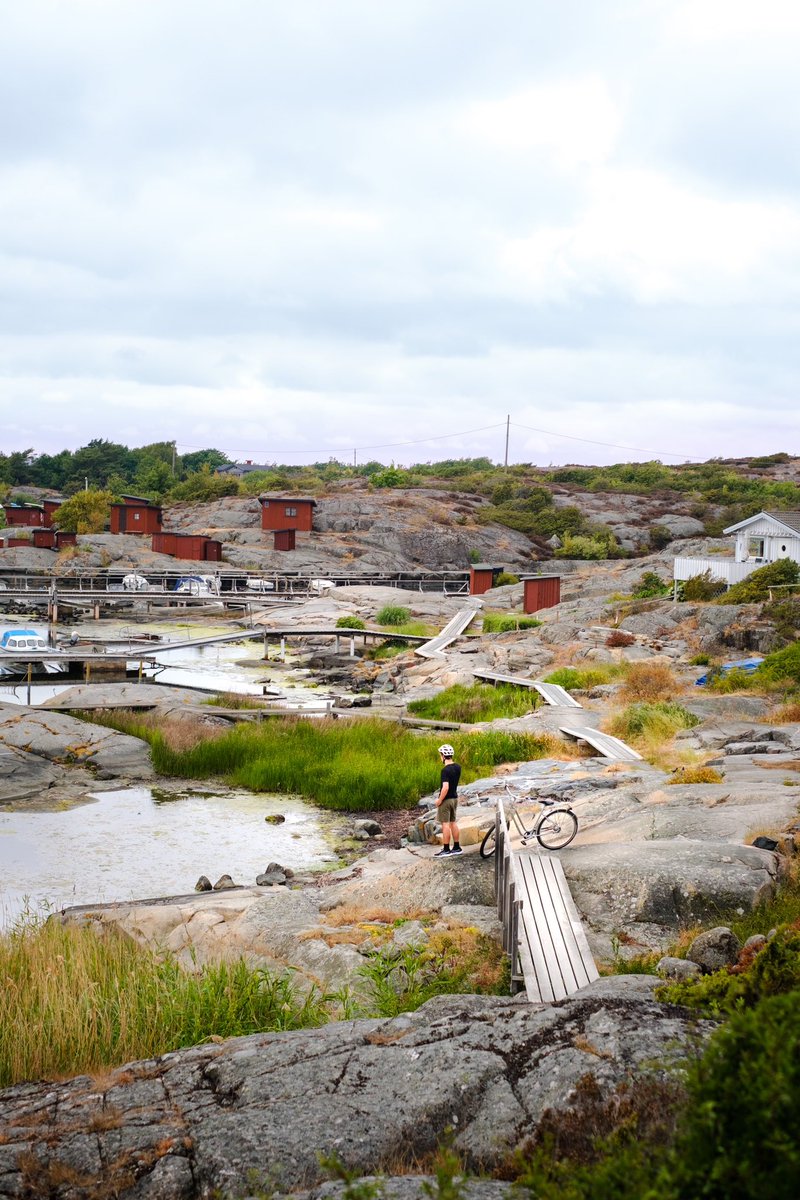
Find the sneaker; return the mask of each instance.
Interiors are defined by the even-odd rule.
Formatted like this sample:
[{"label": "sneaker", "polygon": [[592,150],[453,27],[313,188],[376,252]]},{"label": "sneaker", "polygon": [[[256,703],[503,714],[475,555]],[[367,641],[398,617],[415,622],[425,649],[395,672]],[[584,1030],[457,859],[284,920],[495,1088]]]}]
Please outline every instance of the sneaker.
[{"label": "sneaker", "polygon": [[450,856],[452,852],[450,848],[444,848],[433,856],[439,858],[437,857]]},{"label": "sneaker", "polygon": [[455,855],[462,854],[463,850],[461,846],[457,845],[452,848],[451,853]]}]

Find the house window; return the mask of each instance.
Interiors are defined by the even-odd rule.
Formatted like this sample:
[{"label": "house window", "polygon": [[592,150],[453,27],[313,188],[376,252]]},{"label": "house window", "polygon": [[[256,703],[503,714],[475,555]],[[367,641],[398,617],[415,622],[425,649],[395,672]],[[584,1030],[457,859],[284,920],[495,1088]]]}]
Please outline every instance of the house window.
[{"label": "house window", "polygon": [[748,557],[753,558],[764,558],[764,539],[762,538],[750,537],[748,544]]},{"label": "house window", "polygon": [[285,507],[285,516],[290,517],[297,517],[297,507]]},{"label": "house window", "polygon": [[137,521],[140,519],[140,514],[137,512],[135,512],[134,515],[134,520]]}]

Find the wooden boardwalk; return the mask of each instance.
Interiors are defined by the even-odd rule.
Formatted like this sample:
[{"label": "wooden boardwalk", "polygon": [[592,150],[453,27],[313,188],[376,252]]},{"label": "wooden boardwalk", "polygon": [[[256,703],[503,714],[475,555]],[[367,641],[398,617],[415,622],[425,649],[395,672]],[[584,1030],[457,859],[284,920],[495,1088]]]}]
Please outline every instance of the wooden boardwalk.
[{"label": "wooden boardwalk", "polygon": [[459,610],[436,636],[415,649],[415,653],[425,658],[437,658],[444,657],[443,652],[444,648],[461,635],[477,614],[480,601],[477,606],[472,606]]},{"label": "wooden boardwalk", "polygon": [[512,848],[503,806],[500,801],[497,816],[497,846],[495,858],[495,881],[498,910],[504,929],[504,947],[511,957],[513,987],[524,987],[528,1000],[533,1003],[554,1003],[580,990],[599,976],[580,918],[569,889],[560,860],[545,851],[524,850],[518,853]]},{"label": "wooden boardwalk", "polygon": [[588,726],[576,727],[560,726],[560,731],[566,735],[575,739],[585,741],[596,749],[606,758],[617,761],[642,761],[642,755],[619,739]]},{"label": "wooden boardwalk", "polygon": [[546,683],[542,681],[484,670],[474,670],[473,677],[493,683],[506,683],[535,690],[540,694],[547,704],[558,707],[568,707],[581,708],[580,703],[572,697],[568,691],[559,685]]}]

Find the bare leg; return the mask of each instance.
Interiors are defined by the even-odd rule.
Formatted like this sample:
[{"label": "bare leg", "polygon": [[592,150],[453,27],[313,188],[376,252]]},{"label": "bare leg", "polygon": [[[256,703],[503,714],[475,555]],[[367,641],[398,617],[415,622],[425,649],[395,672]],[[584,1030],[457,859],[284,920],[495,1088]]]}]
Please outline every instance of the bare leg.
[{"label": "bare leg", "polygon": [[[444,822],[442,824],[442,844],[444,848],[449,848],[451,840],[451,832],[452,824]],[[458,837],[458,833],[456,829],[455,837],[456,841]]]}]

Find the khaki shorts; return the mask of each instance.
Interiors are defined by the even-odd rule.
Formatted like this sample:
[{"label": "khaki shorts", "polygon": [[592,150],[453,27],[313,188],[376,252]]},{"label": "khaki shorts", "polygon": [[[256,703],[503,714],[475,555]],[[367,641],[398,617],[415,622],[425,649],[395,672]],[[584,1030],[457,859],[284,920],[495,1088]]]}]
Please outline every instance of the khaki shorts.
[{"label": "khaki shorts", "polygon": [[441,803],[438,808],[438,816],[440,823],[451,823],[456,820],[457,802],[457,798],[450,798],[446,797]]}]

